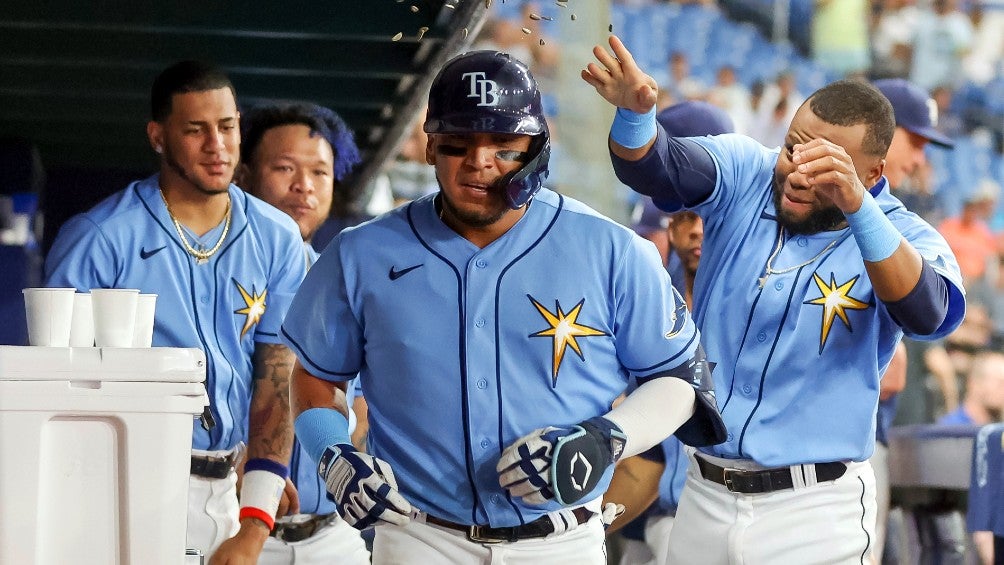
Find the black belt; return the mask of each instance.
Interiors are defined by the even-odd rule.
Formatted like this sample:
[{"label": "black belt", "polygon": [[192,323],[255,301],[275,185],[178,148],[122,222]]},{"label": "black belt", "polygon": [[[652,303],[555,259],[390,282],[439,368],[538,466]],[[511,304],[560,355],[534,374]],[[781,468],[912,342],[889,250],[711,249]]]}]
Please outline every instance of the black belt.
[{"label": "black belt", "polygon": [[313,515],[309,520],[298,522],[276,522],[270,534],[271,536],[283,541],[291,543],[301,541],[309,538],[336,519],[336,514],[326,514],[324,515]]},{"label": "black belt", "polygon": [[[447,528],[464,532],[470,541],[481,543],[490,543],[513,542],[523,539],[542,538],[555,532],[554,524],[549,517],[543,516],[531,522],[519,526],[505,527],[494,527],[478,525],[467,525],[455,523],[428,515],[425,522]],[[579,525],[584,524],[595,514],[582,506],[571,510]]]},{"label": "black belt", "polygon": [[239,442],[237,446],[230,451],[228,455],[209,456],[192,454],[190,473],[200,477],[215,479],[220,479],[227,478],[232,470],[236,469],[242,462],[246,450],[246,446],[243,442]]},{"label": "black belt", "polygon": [[[703,458],[699,454],[695,456],[701,474],[704,479],[726,486],[729,491],[745,494],[753,494],[764,493],[794,488],[790,467],[759,470],[745,470],[721,467]],[[835,480],[843,476],[847,468],[846,464],[840,462],[814,463],[817,482],[822,482]]]}]

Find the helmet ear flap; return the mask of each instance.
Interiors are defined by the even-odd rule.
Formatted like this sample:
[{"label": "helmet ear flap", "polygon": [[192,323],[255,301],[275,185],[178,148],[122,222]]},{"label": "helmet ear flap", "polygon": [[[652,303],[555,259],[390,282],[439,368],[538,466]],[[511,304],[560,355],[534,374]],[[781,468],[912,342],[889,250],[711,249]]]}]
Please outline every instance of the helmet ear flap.
[{"label": "helmet ear flap", "polygon": [[550,145],[549,140],[545,134],[534,140],[534,145],[539,145],[539,149],[534,157],[521,168],[506,175],[497,182],[498,186],[504,187],[507,200],[511,209],[518,209],[527,204],[540,189],[548,175],[548,164],[550,153]]}]

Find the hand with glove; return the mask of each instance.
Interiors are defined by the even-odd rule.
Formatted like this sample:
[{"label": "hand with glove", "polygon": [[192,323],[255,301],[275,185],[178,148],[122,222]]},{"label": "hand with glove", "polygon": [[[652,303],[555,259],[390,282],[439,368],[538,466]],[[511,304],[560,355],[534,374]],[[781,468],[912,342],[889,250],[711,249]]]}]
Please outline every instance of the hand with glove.
[{"label": "hand with glove", "polygon": [[540,506],[554,499],[562,505],[572,505],[593,490],[608,467],[616,462],[622,454],[627,438],[619,427],[608,419],[598,416],[569,427],[551,427],[538,429],[523,437],[504,450],[497,467],[501,485],[513,496],[520,497],[527,503]]},{"label": "hand with glove", "polygon": [[410,519],[411,505],[397,490],[397,483],[391,468],[386,462],[356,450],[353,446],[346,444],[337,444],[328,447],[321,458],[318,468],[319,475],[324,479],[330,497],[335,503],[341,516],[349,525],[361,530],[381,522],[404,526]]}]

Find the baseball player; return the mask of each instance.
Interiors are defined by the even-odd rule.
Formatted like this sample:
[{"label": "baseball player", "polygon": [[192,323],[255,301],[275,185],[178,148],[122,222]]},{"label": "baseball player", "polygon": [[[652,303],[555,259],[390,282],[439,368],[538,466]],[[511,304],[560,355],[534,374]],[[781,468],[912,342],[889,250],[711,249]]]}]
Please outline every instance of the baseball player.
[{"label": "baseball player", "polygon": [[694,284],[694,311],[710,361],[716,364],[716,390],[728,432],[726,442],[694,453],[669,544],[670,563],[807,563],[862,563],[869,560],[875,527],[875,479],[867,460],[873,451],[879,380],[904,332],[920,339],[940,338],[960,324],[966,306],[958,266],[942,236],[890,195],[883,173],[884,157],[895,127],[890,103],[872,85],[854,80],[837,81],[813,93],[797,112],[782,147],[770,149],[745,136],[732,134],[699,138],[670,138],[654,118],[655,82],[639,68],[617,37],[609,38],[613,55],[600,45],[581,76],[618,109],[610,134],[610,146],[619,179],[664,206],[684,205],[700,214],[705,224],[701,261]]},{"label": "baseball player", "polygon": [[[301,239],[290,217],[252,197],[230,182],[238,162],[239,119],[233,87],[224,73],[204,63],[184,61],[163,70],[152,87],[152,118],[147,127],[149,141],[160,158],[160,173],[134,183],[62,226],[46,261],[47,286],[90,288],[135,288],[158,295],[153,345],[201,348],[207,356],[207,389],[211,405],[194,427],[188,514],[188,545],[212,556],[210,563],[255,563],[281,505],[295,504],[295,492],[286,477],[292,442],[288,396],[289,376],[294,357],[278,339],[280,321],[305,272]],[[237,500],[235,467],[244,441],[248,448],[240,507]]]},{"label": "baseball player", "polygon": [[[307,268],[315,262],[319,254],[310,246],[310,239],[330,213],[334,189],[360,160],[359,152],[350,129],[338,115],[329,109],[312,104],[288,104],[257,107],[242,116],[241,166],[239,172],[239,182],[244,189],[286,213],[296,221],[303,241]],[[338,517],[334,503],[326,497],[326,491],[316,472],[316,466],[294,437],[293,451],[289,467],[291,477],[299,495],[299,513],[277,519],[258,561],[259,565],[306,563],[369,563],[369,554],[359,533]],[[353,407],[354,385],[346,390],[347,404]],[[356,411],[349,411],[350,435],[355,427]]]},{"label": "baseball player", "polygon": [[967,530],[972,534],[981,565],[989,565],[1000,562],[1004,552],[1004,423],[984,425],[978,433],[975,441],[968,501],[967,522]]},{"label": "baseball player", "polygon": [[[891,190],[899,188],[926,163],[924,148],[929,142],[948,149],[954,145],[950,139],[935,128],[937,117],[936,104],[924,90],[903,79],[881,79],[873,83],[889,101],[893,109],[896,126],[886,157],[886,163],[883,173]],[[880,562],[885,546],[891,493],[889,482],[887,433],[895,416],[899,395],[906,384],[907,353],[905,345],[901,341],[880,383],[880,399],[876,421],[876,437],[875,450],[870,460],[876,477],[877,522],[874,549],[876,562]]]},{"label": "baseball player", "polygon": [[[688,457],[678,439],[672,436],[647,451],[618,463],[604,501],[624,504],[626,511],[607,531],[615,531],[636,517],[643,523],[643,539],[641,543],[630,543],[630,532],[624,531],[626,541],[621,563],[626,565],[643,563],[652,565],[665,563],[666,547],[686,475]],[[689,211],[678,211],[672,215],[666,232],[676,264],[680,266],[680,276],[673,275],[672,282],[690,308],[693,284],[700,258],[703,227],[700,217]],[[703,101],[685,101],[666,108],[657,114],[657,120],[670,135],[682,137],[716,135],[734,132],[733,122],[726,112],[718,107]]]},{"label": "baseball player", "polygon": [[[282,326],[283,337],[297,353],[293,390],[297,436],[314,459],[343,518],[358,529],[375,525],[374,563],[605,563],[599,501],[617,459],[644,451],[672,433],[692,444],[711,444],[721,440],[709,376],[690,316],[650,243],[580,203],[541,187],[547,173],[550,140],[537,86],[526,65],[504,53],[477,50],[449,60],[432,82],[424,130],[429,134],[425,159],[434,167],[441,190],[336,236],[307,275]],[[369,407],[369,454],[358,453],[348,441],[343,382],[358,373]],[[631,376],[642,384],[615,409],[609,408]]]}]

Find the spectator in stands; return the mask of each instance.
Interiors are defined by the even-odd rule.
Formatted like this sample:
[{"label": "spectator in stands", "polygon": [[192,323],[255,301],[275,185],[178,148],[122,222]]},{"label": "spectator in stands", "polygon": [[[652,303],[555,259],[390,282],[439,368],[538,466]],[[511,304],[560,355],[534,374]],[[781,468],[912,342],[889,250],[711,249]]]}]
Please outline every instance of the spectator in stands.
[{"label": "spectator in stands", "polygon": [[1004,354],[994,351],[984,351],[976,355],[969,370],[966,382],[966,390],[962,404],[954,411],[945,415],[938,420],[938,424],[947,425],[983,425],[1002,421],[1004,414]]},{"label": "spectator in stands", "polygon": [[812,37],[813,57],[816,63],[831,72],[841,76],[861,74],[867,70],[870,64],[870,50],[868,32],[869,0],[816,0],[812,23]]},{"label": "spectator in stands", "polygon": [[748,90],[737,78],[734,67],[728,65],[723,65],[718,69],[715,85],[708,91],[707,101],[725,110],[731,118],[735,126],[735,133],[747,133],[749,129],[751,120],[750,94]]},{"label": "spectator in stands", "polygon": [[956,0],[933,0],[931,6],[922,8],[919,14],[912,43],[912,60],[910,76],[911,81],[929,91],[942,84],[947,84],[957,87],[962,83],[962,60],[970,50],[974,37],[972,22],[968,16],[956,9]]},{"label": "spectator in stands", "polygon": [[944,221],[937,227],[956,255],[966,286],[977,285],[985,275],[988,262],[997,257],[997,242],[987,223],[993,211],[999,189],[992,180],[984,179],[965,199],[961,213]]},{"label": "spectator in stands", "polygon": [[677,51],[671,54],[669,62],[670,66],[670,78],[668,84],[660,85],[660,90],[666,90],[671,93],[674,102],[680,102],[688,100],[703,100],[706,96],[707,86],[701,81],[690,74],[689,61],[685,53]]},{"label": "spectator in stands", "polygon": [[871,34],[872,56],[872,65],[871,74],[877,78],[906,78],[910,74],[911,56],[911,45],[919,11],[913,0],[884,0]]},{"label": "spectator in stands", "polygon": [[766,85],[759,103],[753,110],[752,123],[749,132],[750,136],[769,147],[774,147],[782,145],[789,125],[797,110],[805,99],[804,95],[798,91],[794,75],[788,70],[779,75],[775,81]]}]

